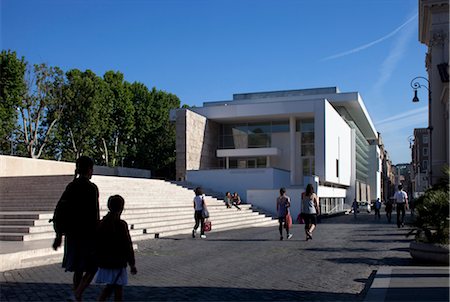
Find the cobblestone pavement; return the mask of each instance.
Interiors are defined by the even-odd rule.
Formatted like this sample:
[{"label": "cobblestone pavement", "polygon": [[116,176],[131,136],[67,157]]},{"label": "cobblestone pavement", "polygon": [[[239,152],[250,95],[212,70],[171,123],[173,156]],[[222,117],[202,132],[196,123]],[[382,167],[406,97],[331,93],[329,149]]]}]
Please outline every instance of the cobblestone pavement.
[{"label": "cobblestone pavement", "polygon": [[[405,237],[409,227],[398,229],[394,223],[388,224],[385,219],[375,220],[373,214],[362,213],[355,221],[352,215],[345,215],[322,220],[314,234],[314,240],[305,241],[303,225],[294,224],[292,232],[295,236],[290,240],[280,241],[277,227],[236,230],[208,233],[208,239],[194,239],[184,235],[138,242],[139,249],[136,253],[138,275],[129,276],[129,285],[125,287],[124,300],[129,301],[323,301],[362,301],[377,269],[382,266],[407,266],[413,264],[408,251],[409,242],[413,239]],[[70,295],[72,274],[63,272],[59,264],[10,271],[0,274],[0,301],[63,301]],[[84,301],[95,300],[102,287],[94,283],[84,294]]]}]

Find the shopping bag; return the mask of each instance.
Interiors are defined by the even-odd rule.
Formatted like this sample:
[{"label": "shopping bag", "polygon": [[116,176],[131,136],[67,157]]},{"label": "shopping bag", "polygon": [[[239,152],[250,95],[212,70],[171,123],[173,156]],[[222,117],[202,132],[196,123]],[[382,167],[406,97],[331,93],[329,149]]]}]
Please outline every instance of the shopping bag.
[{"label": "shopping bag", "polygon": [[305,223],[303,217],[302,213],[299,213],[298,217],[297,215],[297,222],[300,224],[304,224]]},{"label": "shopping bag", "polygon": [[290,228],[292,225],[292,218],[290,214],[291,213],[288,213],[285,218],[286,219],[285,222],[285,226],[286,228]]},{"label": "shopping bag", "polygon": [[204,222],[203,229],[204,232],[208,232],[211,231],[212,227],[212,224],[210,220],[206,219]]}]

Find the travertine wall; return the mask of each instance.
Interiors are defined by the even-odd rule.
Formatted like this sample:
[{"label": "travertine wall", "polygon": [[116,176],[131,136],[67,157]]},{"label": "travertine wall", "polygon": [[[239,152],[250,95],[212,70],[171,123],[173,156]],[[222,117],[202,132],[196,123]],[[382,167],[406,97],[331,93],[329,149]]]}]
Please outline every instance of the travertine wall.
[{"label": "travertine wall", "polygon": [[218,143],[219,127],[217,123],[210,121],[205,117],[186,109],[176,111],[176,131],[177,135],[176,148],[176,176],[177,180],[185,180],[187,170],[198,170],[215,168],[217,165],[216,151]]},{"label": "travertine wall", "polygon": [[[35,159],[13,156],[0,155],[0,177],[27,176],[61,175],[73,175],[75,170],[75,163],[50,160]],[[102,166],[94,166],[94,174],[97,175],[122,176],[126,177],[149,178],[151,177],[151,172],[147,170],[119,167],[114,168]]]}]

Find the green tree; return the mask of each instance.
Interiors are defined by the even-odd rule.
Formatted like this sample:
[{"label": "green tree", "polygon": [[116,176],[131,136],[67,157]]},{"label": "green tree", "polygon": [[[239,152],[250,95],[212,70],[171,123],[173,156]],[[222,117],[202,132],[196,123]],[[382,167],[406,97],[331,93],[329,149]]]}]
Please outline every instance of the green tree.
[{"label": "green tree", "polygon": [[14,137],[13,133],[16,128],[18,108],[22,99],[26,92],[25,77],[25,72],[27,64],[23,57],[19,59],[17,56],[16,52],[2,50],[0,57],[0,153],[12,153],[11,146]]},{"label": "green tree", "polygon": [[170,109],[179,108],[180,102],[177,96],[154,88],[150,91],[142,83],[133,83],[131,86],[136,115],[135,114],[136,130],[134,135],[136,155],[133,158],[137,167],[148,169],[152,170],[153,175],[161,177],[174,178],[175,172],[175,126],[169,120],[169,113]]},{"label": "green tree", "polygon": [[32,69],[27,70],[26,78],[27,90],[19,105],[19,109],[21,117],[21,126],[19,139],[25,146],[27,151],[27,155],[32,158],[39,158],[44,150],[48,142],[55,125],[59,119],[64,109],[62,98],[62,93],[64,82],[64,75],[61,69],[57,67],[50,67],[45,64],[34,65]]},{"label": "green tree", "polygon": [[112,108],[112,113],[110,116],[110,126],[108,135],[102,137],[104,146],[106,149],[111,151],[106,154],[111,154],[111,165],[116,166],[120,164],[127,155],[132,136],[135,126],[134,118],[135,110],[132,100],[132,95],[129,84],[125,82],[123,74],[119,72],[108,71],[104,75],[104,80],[110,92]]},{"label": "green tree", "polygon": [[82,72],[76,69],[66,72],[67,84],[64,90],[64,96],[65,110],[59,126],[58,132],[62,153],[62,158],[69,160],[74,160],[82,155],[92,156],[98,164],[106,161],[106,154],[101,144],[102,136],[107,132],[110,125],[109,121],[112,110],[111,97],[108,87],[102,79],[89,70]]}]

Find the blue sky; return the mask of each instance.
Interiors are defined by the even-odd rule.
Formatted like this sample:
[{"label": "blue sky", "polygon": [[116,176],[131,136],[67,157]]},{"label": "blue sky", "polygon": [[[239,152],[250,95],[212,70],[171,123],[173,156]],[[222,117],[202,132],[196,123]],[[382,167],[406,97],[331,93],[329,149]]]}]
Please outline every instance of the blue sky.
[{"label": "blue sky", "polygon": [[393,163],[411,162],[408,138],[415,127],[427,127],[427,89],[419,89],[420,103],[412,103],[413,91],[409,83],[415,76],[426,76],[425,63],[426,47],[418,42],[418,0],[327,0],[315,1],[305,0],[291,1],[275,0],[143,1],[19,0],[1,0],[1,48],[14,50],[31,64],[44,63],[61,68],[66,71],[73,68],[90,69],[101,76],[108,70],[121,71],[128,82],[139,81],[149,86],[176,94],[184,104],[201,106],[203,101],[230,100],[235,93],[337,86],[343,92],[358,91],[362,97],[377,130],[381,133]]}]

